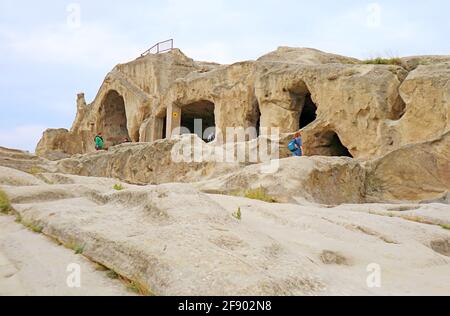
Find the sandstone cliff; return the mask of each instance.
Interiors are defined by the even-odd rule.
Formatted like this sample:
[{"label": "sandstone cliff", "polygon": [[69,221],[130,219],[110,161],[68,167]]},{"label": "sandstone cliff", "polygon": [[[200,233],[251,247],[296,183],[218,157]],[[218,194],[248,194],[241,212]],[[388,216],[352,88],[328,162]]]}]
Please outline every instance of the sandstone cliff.
[{"label": "sandstone cliff", "polygon": [[72,154],[94,152],[92,136],[101,131],[106,134],[108,146],[119,144],[125,137],[135,142],[152,142],[172,135],[173,129],[182,125],[190,126],[194,117],[202,118],[208,124],[224,130],[228,127],[254,127],[264,133],[264,128],[278,127],[282,133],[292,133],[300,129],[304,132],[307,154],[312,155],[337,156],[351,156],[356,158],[371,159],[380,157],[406,145],[434,140],[449,131],[450,77],[450,58],[445,56],[437,57],[429,56],[404,58],[401,66],[366,64],[355,59],[325,53],[312,49],[303,49],[283,47],[254,61],[241,62],[231,65],[220,65],[197,62],[187,57],[178,49],[165,54],[150,55],[116,67],[107,76],[94,101],[87,105],[82,94],[78,96],[78,114],[71,130],[47,131],[37,148],[38,155],[55,159],[61,158],[61,153]]}]

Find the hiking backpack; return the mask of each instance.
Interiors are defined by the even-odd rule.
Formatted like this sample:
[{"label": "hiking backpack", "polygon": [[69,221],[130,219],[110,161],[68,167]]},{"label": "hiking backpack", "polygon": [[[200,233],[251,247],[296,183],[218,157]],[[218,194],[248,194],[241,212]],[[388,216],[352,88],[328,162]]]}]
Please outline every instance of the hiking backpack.
[{"label": "hiking backpack", "polygon": [[288,149],[292,152],[296,151],[297,149],[296,145],[296,141],[294,138],[293,141],[292,139],[288,145]]}]

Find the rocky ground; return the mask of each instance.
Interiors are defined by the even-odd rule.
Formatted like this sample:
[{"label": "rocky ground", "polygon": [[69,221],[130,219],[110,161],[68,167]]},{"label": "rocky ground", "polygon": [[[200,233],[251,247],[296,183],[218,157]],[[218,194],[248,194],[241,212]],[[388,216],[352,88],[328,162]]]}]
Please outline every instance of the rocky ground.
[{"label": "rocky ground", "polygon": [[[66,296],[115,296],[134,295],[120,282],[108,277],[106,272],[100,272],[98,267],[86,258],[55,244],[46,237],[32,232],[16,222],[13,216],[0,215],[0,296],[18,295],[49,296],[61,295]],[[70,274],[66,269],[75,263],[81,267],[81,287],[69,287],[66,282]]]},{"label": "rocky ground", "polygon": [[[338,206],[328,206],[300,200],[287,203],[271,203],[240,197],[204,193],[194,184],[169,184],[137,186],[106,178],[84,177],[57,173],[40,173],[36,175],[1,166],[0,189],[6,192],[22,222],[58,242],[81,250],[84,256],[131,280],[148,294],[163,295],[400,295],[450,295],[450,206],[441,203],[421,204],[412,203],[390,204],[345,204]],[[87,274],[84,294],[126,294],[126,290],[109,281],[82,258],[40,236],[28,232],[14,224],[12,217],[1,217],[0,256],[2,260],[2,276],[0,292],[28,294],[79,294],[59,287],[67,262],[81,262]],[[381,268],[381,288],[370,288],[366,282],[374,266]]]}]

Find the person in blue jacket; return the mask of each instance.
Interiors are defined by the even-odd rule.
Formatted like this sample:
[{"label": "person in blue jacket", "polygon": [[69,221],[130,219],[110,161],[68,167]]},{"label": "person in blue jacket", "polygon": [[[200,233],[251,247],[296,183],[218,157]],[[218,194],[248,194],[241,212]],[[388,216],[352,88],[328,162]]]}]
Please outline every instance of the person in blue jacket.
[{"label": "person in blue jacket", "polygon": [[303,156],[304,153],[303,146],[302,136],[300,132],[297,132],[294,136],[294,137],[290,142],[288,146],[289,149],[292,153],[294,157],[299,157]]}]

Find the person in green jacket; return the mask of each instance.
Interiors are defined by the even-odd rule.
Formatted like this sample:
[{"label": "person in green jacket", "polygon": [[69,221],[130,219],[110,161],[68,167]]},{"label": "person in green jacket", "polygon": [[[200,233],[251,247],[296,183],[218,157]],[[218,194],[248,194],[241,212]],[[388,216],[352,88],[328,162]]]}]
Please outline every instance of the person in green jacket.
[{"label": "person in green jacket", "polygon": [[95,148],[98,152],[99,151],[104,149],[104,142],[103,135],[104,134],[100,133],[95,137]]}]

